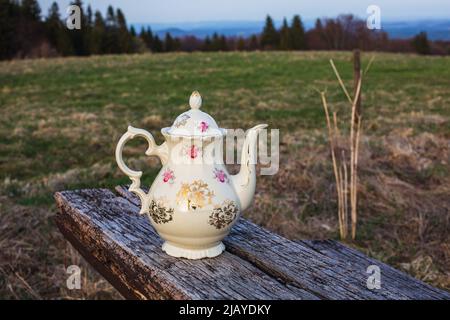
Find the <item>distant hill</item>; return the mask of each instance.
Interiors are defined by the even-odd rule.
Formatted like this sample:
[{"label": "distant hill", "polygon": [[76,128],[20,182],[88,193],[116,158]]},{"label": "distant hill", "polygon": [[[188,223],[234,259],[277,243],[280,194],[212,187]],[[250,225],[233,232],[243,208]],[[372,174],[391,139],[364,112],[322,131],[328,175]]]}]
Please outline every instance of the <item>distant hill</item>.
[{"label": "distant hill", "polygon": [[[246,37],[255,34],[259,34],[262,30],[265,21],[227,21],[205,22],[169,23],[132,23],[138,32],[142,26],[150,26],[161,38],[168,32],[175,36],[179,37],[191,35],[201,38],[211,35],[215,32],[228,36],[241,36]],[[450,40],[450,19],[440,19],[438,20],[395,21],[382,21],[382,29],[387,32],[391,38],[409,38],[422,31],[426,31],[430,40]],[[314,26],[314,20],[305,20],[304,23],[307,30]],[[281,21],[275,21],[278,27],[281,25]]]}]

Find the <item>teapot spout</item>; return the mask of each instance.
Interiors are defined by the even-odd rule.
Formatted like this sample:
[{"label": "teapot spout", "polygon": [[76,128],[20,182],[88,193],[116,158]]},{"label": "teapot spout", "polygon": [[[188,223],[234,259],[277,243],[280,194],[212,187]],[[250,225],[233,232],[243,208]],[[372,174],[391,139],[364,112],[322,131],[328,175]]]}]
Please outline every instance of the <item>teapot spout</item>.
[{"label": "teapot spout", "polygon": [[260,124],[250,129],[248,132],[245,140],[243,146],[241,158],[241,167],[239,173],[231,177],[231,181],[233,186],[240,201],[242,211],[247,209],[251,204],[254,196],[256,184],[256,170],[255,166],[256,162],[256,146],[258,134],[261,130],[267,127],[267,124]]}]

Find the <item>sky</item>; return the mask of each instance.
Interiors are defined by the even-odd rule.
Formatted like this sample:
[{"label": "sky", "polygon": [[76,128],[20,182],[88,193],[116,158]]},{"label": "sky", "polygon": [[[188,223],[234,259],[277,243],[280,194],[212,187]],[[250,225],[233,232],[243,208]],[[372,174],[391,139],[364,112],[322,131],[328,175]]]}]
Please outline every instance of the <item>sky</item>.
[{"label": "sky", "polygon": [[[228,21],[262,21],[268,13],[276,20],[280,20],[284,17],[291,17],[295,14],[299,14],[306,20],[321,17],[334,17],[342,13],[352,13],[360,17],[367,17],[366,8],[373,4],[379,6],[381,10],[381,19],[390,20],[444,19],[450,19],[450,0],[341,0],[337,1],[311,0],[199,0],[97,0],[89,1],[85,0],[83,3],[88,4],[104,13],[109,4],[116,8],[121,8],[129,23],[166,23]],[[38,0],[45,16],[53,0]],[[70,0],[59,0],[60,11],[65,17],[65,8],[69,5]]]}]

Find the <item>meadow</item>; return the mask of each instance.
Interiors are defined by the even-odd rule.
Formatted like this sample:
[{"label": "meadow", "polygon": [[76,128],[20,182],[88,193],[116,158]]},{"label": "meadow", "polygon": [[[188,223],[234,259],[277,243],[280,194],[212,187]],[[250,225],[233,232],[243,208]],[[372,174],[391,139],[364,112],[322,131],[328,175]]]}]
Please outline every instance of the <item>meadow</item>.
[{"label": "meadow", "polygon": [[[55,213],[53,194],[57,190],[102,187],[110,188],[130,181],[117,168],[114,157],[116,143],[129,124],[152,131],[158,143],[162,142],[161,128],[171,125],[176,116],[188,108],[188,96],[196,89],[204,96],[202,109],[214,117],[222,128],[246,128],[266,122],[270,127],[280,129],[280,170],[275,176],[259,176],[254,205],[243,216],[291,239],[339,239],[336,194],[324,114],[319,92],[326,90],[329,105],[342,121],[343,133],[351,112],[328,61],[333,58],[348,88],[352,86],[351,52],[230,52],[225,53],[183,53],[101,56],[0,62],[0,298],[68,298],[120,298],[119,294],[84,262],[59,233],[53,220]],[[363,119],[359,167],[359,204],[357,238],[347,244],[433,285],[450,291],[450,58],[399,54],[363,53],[363,67],[373,55],[374,62],[362,83]],[[145,146],[143,141],[129,144],[125,152],[131,167],[145,170],[143,182],[149,185],[161,166],[157,159],[144,156]],[[67,290],[65,267],[72,264],[82,265],[82,290]]]}]

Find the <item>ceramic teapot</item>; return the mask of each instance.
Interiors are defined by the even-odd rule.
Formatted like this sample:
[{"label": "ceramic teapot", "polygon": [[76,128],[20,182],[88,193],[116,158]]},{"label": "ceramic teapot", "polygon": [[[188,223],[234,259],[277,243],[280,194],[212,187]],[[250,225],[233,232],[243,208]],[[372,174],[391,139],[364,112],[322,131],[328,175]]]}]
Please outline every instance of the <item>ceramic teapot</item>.
[{"label": "ceramic teapot", "polygon": [[[129,190],[137,195],[141,202],[140,214],[147,214],[152,224],[160,236],[165,240],[162,249],[171,256],[195,259],[218,256],[225,248],[221,241],[228,233],[242,211],[249,207],[254,196],[256,180],[255,165],[255,157],[258,132],[268,126],[264,124],[256,126],[248,131],[243,146],[240,172],[231,176],[224,165],[222,148],[226,130],[218,127],[216,121],[208,114],[200,110],[202,99],[198,92],[194,92],[189,99],[190,110],[178,116],[171,127],[163,128],[161,132],[165,139],[164,143],[157,146],[152,135],[147,131],[129,126],[127,131],[118,142],[115,155],[118,166],[132,181]],[[135,137],[143,137],[148,143],[148,148],[145,154],[149,156],[158,156],[163,166],[152,185],[148,193],[141,189],[140,179],[143,172],[130,169],[123,161],[122,154],[125,143]]]}]

